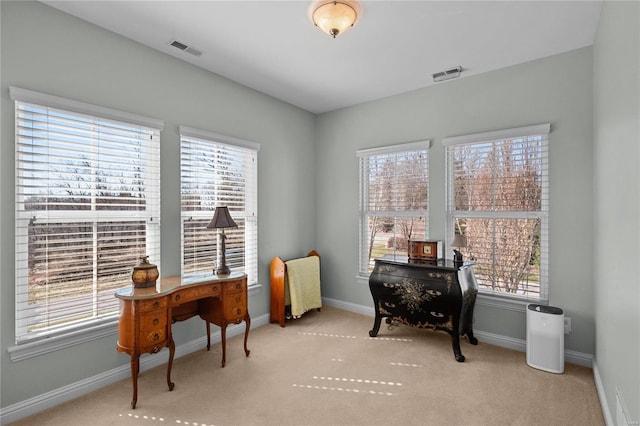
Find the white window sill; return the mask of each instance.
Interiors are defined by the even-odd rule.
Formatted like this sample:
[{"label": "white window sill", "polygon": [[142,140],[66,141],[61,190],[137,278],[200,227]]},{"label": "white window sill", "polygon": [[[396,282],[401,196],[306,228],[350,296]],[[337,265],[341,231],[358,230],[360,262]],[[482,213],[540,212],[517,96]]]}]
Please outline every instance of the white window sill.
[{"label": "white window sill", "polygon": [[526,306],[530,303],[535,303],[537,302],[514,299],[505,296],[501,296],[492,294],[486,294],[479,292],[476,299],[476,306],[480,305],[498,309],[509,310],[519,312],[525,312]]},{"label": "white window sill", "polygon": [[356,280],[357,284],[368,285],[369,281],[369,276],[356,275]]},{"label": "white window sill", "polygon": [[42,355],[76,345],[116,334],[117,334],[117,318],[107,322],[78,330],[57,336],[53,336],[39,340],[15,345],[8,348],[11,361],[15,362]]},{"label": "white window sill", "polygon": [[249,285],[248,288],[248,296],[252,296],[252,295],[260,293],[262,290],[262,285],[259,283],[254,283],[256,284]]}]

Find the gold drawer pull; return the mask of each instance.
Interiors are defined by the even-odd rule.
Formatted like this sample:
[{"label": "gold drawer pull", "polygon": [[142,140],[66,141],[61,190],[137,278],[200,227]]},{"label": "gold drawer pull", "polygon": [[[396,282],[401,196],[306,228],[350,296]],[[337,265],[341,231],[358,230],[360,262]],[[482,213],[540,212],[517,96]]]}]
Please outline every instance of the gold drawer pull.
[{"label": "gold drawer pull", "polygon": [[236,314],[239,315],[243,312],[242,311],[239,307],[236,311]]},{"label": "gold drawer pull", "polygon": [[159,333],[155,333],[153,336],[153,340],[158,340],[160,337]]},{"label": "gold drawer pull", "polygon": [[178,301],[180,301],[181,297],[182,296],[178,294],[178,295],[175,296],[175,300]]},{"label": "gold drawer pull", "polygon": [[159,319],[158,318],[154,318],[153,323],[153,325],[157,325],[159,323]]},{"label": "gold drawer pull", "polygon": [[155,301],[153,305],[154,308],[158,308],[160,307],[160,303],[159,301]]}]

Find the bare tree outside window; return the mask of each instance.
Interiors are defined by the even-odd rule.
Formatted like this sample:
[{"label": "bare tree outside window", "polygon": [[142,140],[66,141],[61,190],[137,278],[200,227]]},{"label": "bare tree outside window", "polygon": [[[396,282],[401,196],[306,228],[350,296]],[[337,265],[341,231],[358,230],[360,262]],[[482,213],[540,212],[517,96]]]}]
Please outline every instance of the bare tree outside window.
[{"label": "bare tree outside window", "polygon": [[467,260],[474,260],[476,275],[481,287],[489,291],[536,298],[544,297],[544,273],[543,255],[546,251],[547,186],[547,135],[533,135],[523,137],[456,145],[447,147],[450,168],[451,196],[450,218],[454,233],[466,236],[467,246],[461,250]]},{"label": "bare tree outside window", "polygon": [[[159,262],[159,128],[147,126],[135,120],[158,124],[155,120],[137,117],[128,122],[93,115],[96,106],[74,102],[74,108],[86,108],[87,114],[14,99],[16,104],[16,342],[20,343],[84,328],[88,325],[110,321],[118,310],[117,300],[113,296],[113,290],[130,284],[131,269],[142,256],[149,255],[155,262]],[[45,103],[51,100],[48,95],[12,88],[12,95],[40,98]],[[128,114],[117,112],[117,116],[127,119]],[[109,111],[99,106],[100,113]]]},{"label": "bare tree outside window", "polygon": [[362,232],[360,273],[366,275],[371,271],[374,259],[386,254],[407,256],[407,241],[411,238],[425,237],[427,232],[428,202],[428,151],[423,145],[407,151],[391,149],[387,152],[377,151],[374,155],[360,155],[361,213],[361,226]]}]

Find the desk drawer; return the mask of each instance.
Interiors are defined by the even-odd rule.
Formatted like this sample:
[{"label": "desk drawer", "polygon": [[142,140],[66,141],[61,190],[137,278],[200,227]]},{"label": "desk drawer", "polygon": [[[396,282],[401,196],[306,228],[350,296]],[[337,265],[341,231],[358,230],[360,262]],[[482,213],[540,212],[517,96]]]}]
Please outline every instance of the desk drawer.
[{"label": "desk drawer", "polygon": [[160,309],[166,309],[168,305],[167,297],[162,297],[154,299],[146,300],[142,300],[137,302],[137,306],[140,312],[148,312]]},{"label": "desk drawer", "polygon": [[140,314],[140,330],[150,330],[167,326],[167,310],[160,310],[147,313]]},{"label": "desk drawer", "polygon": [[227,294],[231,294],[235,293],[242,292],[245,290],[245,281],[237,281],[233,282],[229,282],[225,283],[226,287],[225,288],[225,293]]},{"label": "desk drawer", "polygon": [[185,288],[174,293],[170,296],[172,306],[179,305],[191,301],[208,297],[219,297],[221,293],[221,288],[219,283],[212,283],[207,285],[190,288]]},{"label": "desk drawer", "polygon": [[225,319],[229,322],[234,322],[236,323],[241,321],[244,319],[247,312],[246,299],[246,294],[241,292],[240,293],[228,294],[225,298],[225,304],[224,308],[225,312]]},{"label": "desk drawer", "polygon": [[139,345],[142,349],[141,350],[142,353],[147,352],[156,352],[162,347],[166,346],[167,336],[167,331],[166,327],[145,331],[141,331]]}]

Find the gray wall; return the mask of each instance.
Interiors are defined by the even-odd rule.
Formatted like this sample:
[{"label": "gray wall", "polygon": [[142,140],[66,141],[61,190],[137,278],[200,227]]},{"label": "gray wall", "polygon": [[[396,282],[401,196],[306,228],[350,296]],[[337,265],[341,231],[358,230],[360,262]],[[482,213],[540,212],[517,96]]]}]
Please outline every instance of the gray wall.
[{"label": "gray wall", "polygon": [[[593,355],[594,341],[592,256],[592,198],[592,48],[584,48],[564,54],[446,83],[373,102],[320,115],[318,119],[316,147],[317,165],[317,204],[324,207],[317,220],[318,247],[323,256],[323,264],[332,265],[324,272],[323,281],[332,284],[323,295],[343,301],[372,306],[368,284],[356,281],[358,244],[358,186],[356,150],[430,138],[430,238],[445,240],[446,203],[445,196],[445,153],[440,139],[444,137],[550,122],[550,304],[561,307],[572,320],[572,331],[566,342],[567,349]],[[523,340],[526,334],[524,305],[517,311],[493,307],[481,301],[476,309],[474,329]]]},{"label": "gray wall", "polygon": [[638,266],[640,259],[640,175],[639,171],[640,151],[640,2],[605,2],[594,50],[594,168],[595,172],[594,245],[595,308],[596,326],[596,344],[595,357],[609,409],[615,424],[623,424],[616,417],[616,387],[627,409],[628,421],[640,422],[640,280]]},{"label": "gray wall", "polygon": [[[14,338],[14,121],[13,104],[8,97],[8,87],[12,85],[165,120],[161,141],[162,257],[160,261],[161,276],[180,274],[179,147],[178,125],[185,125],[254,141],[261,144],[259,155],[259,281],[264,287],[249,299],[250,311],[253,317],[268,313],[268,263],[274,255],[294,257],[304,254],[315,246],[315,202],[313,189],[315,115],[307,112],[143,46],[39,3],[2,1],[1,6],[1,105],[0,180],[2,255],[0,266],[1,324],[0,352],[2,377],[1,406],[4,407],[128,363],[129,356],[115,352],[117,335],[23,361],[12,362],[6,352]],[[201,321],[192,320],[178,325],[175,335],[177,344],[192,340],[205,334]]]},{"label": "gray wall", "polygon": [[[358,305],[372,306],[367,285],[356,280],[358,232],[357,149],[431,138],[431,239],[445,239],[445,178],[443,137],[540,123],[551,122],[551,226],[550,303],[562,307],[573,322],[573,330],[567,341],[567,349],[595,355],[611,413],[615,413],[615,388],[619,388],[633,420],[638,421],[639,382],[638,238],[639,211],[638,144],[638,3],[605,2],[602,21],[595,48],[584,49],[328,113],[318,117],[37,3],[0,1],[1,28],[0,135],[0,326],[1,408],[129,363],[128,356],[115,352],[116,335],[25,361],[11,362],[6,353],[14,338],[14,166],[13,105],[8,98],[9,84],[166,120],[162,138],[162,275],[179,274],[179,175],[177,126],[182,124],[259,142],[259,279],[264,288],[249,299],[252,317],[268,313],[268,263],[273,256],[296,257],[315,247],[323,258],[323,296]],[[521,340],[526,336],[524,311],[501,309],[481,301],[476,310],[475,329]],[[176,334],[178,344],[202,335],[200,322],[180,324]]]}]

